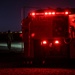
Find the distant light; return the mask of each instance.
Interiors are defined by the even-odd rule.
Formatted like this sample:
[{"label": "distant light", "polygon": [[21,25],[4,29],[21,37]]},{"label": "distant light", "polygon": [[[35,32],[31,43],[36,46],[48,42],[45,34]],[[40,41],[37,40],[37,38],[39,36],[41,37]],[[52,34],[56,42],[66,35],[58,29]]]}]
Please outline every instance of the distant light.
[{"label": "distant light", "polygon": [[22,31],[19,31],[19,33],[22,33]]},{"label": "distant light", "polygon": [[23,34],[21,32],[20,36],[22,39]]},{"label": "distant light", "polygon": [[44,61],[43,59],[42,64],[45,64],[45,60]]}]

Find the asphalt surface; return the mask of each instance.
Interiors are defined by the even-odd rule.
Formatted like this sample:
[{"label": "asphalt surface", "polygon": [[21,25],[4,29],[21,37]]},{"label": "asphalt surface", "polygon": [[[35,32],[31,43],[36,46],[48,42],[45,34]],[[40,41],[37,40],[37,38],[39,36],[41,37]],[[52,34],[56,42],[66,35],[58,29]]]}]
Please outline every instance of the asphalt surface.
[{"label": "asphalt surface", "polygon": [[1,68],[0,71],[0,75],[75,75],[75,69],[69,69],[55,68]]},{"label": "asphalt surface", "polygon": [[35,60],[30,59],[30,60],[24,58],[23,53],[23,43],[19,42],[18,43],[16,42],[11,44],[13,45],[12,46],[11,51],[8,50],[7,45],[6,43],[0,43],[0,75],[75,75],[75,60],[73,59],[67,59],[69,60],[65,59],[59,59],[53,60],[54,59],[43,60],[39,60],[39,58],[37,63],[37,59]]},{"label": "asphalt surface", "polygon": [[[11,51],[16,52],[23,52],[24,45],[23,42],[12,42],[11,45],[11,50],[10,51],[13,52]],[[9,52],[8,50],[7,43],[5,42],[0,42],[0,54],[2,52],[6,53],[4,52]]]},{"label": "asphalt surface", "polygon": [[23,42],[13,42],[11,45],[11,50],[8,50],[7,45],[7,43],[2,43],[4,42],[0,43],[0,66],[1,68],[6,67],[47,67],[62,68],[73,68],[74,70],[75,66],[75,59],[41,59],[43,60],[39,59],[28,59],[24,58],[24,51],[23,50],[24,46]]}]

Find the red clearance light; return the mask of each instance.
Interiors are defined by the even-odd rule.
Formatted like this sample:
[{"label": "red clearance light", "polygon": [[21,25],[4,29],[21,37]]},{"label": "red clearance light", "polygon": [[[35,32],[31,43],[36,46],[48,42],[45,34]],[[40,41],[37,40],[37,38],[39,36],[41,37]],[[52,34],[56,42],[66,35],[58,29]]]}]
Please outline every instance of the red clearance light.
[{"label": "red clearance light", "polygon": [[66,15],[70,13],[68,12],[67,10],[65,13]]},{"label": "red clearance light", "polygon": [[41,43],[41,45],[46,45],[47,43],[46,39],[45,41],[44,39]]},{"label": "red clearance light", "polygon": [[35,16],[35,13],[33,12],[30,14],[33,16]]},{"label": "red clearance light", "polygon": [[32,32],[31,37],[34,37],[35,35],[35,33],[33,33]]},{"label": "red clearance light", "polygon": [[56,39],[54,43],[56,44],[59,44],[59,41],[57,40]]},{"label": "red clearance light", "polygon": [[52,15],[55,15],[55,12],[52,12]]},{"label": "red clearance light", "polygon": [[50,15],[53,13],[49,12],[49,16]]},{"label": "red clearance light", "polygon": [[47,44],[47,41],[43,41],[43,44]]}]

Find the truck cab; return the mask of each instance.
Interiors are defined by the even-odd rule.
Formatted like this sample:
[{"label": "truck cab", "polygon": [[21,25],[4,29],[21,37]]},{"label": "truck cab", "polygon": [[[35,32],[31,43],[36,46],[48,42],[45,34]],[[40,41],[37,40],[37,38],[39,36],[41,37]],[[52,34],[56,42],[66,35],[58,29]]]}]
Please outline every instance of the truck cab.
[{"label": "truck cab", "polygon": [[71,27],[70,20],[71,19],[70,16],[71,12],[69,10],[61,9],[63,10],[47,9],[40,9],[42,10],[37,10],[29,13],[27,17],[26,18],[22,20],[22,30],[23,34],[24,48],[25,57],[28,58],[40,58],[38,59],[43,58],[66,58],[70,57],[70,40],[72,36],[70,32],[71,31],[70,28]]}]

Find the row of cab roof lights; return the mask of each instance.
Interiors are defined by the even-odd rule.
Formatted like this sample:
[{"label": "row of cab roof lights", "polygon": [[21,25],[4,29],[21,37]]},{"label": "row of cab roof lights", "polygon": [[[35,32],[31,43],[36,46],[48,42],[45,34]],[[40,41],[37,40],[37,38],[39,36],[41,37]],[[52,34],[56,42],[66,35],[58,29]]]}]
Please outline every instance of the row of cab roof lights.
[{"label": "row of cab roof lights", "polygon": [[64,12],[56,12],[52,11],[54,12],[47,12],[41,13],[33,12],[29,14],[32,16],[41,15],[45,15],[45,16],[49,15],[53,15],[57,14],[58,15],[63,14],[67,15],[71,12],[66,11]]}]

